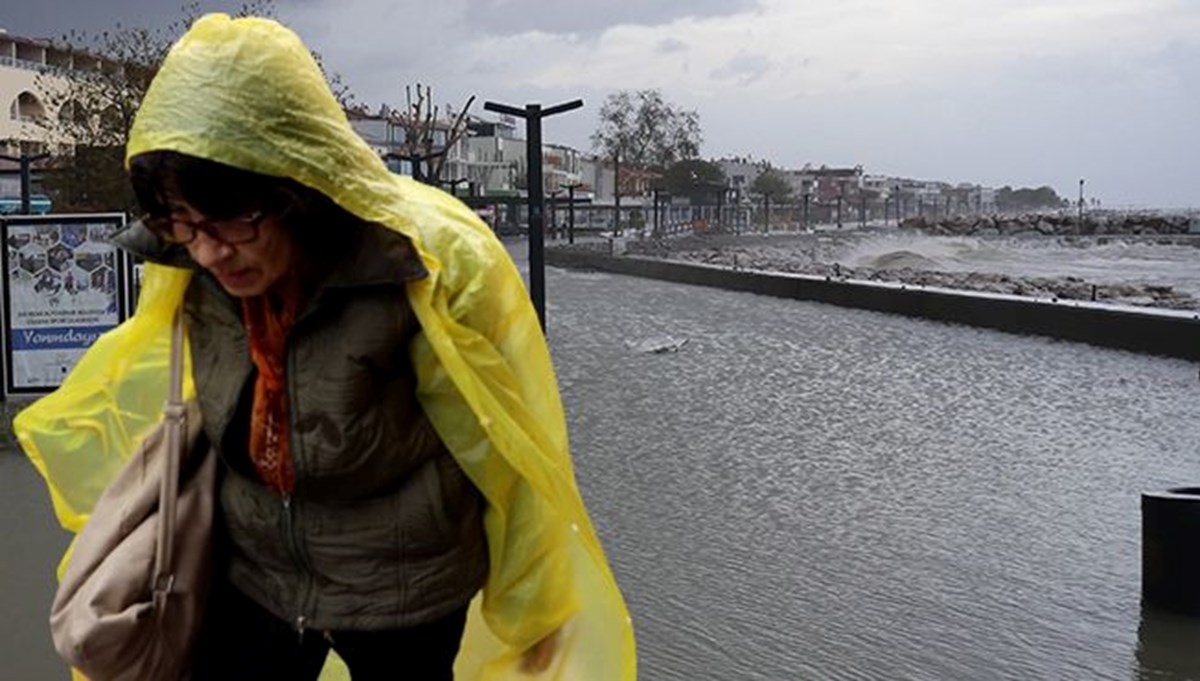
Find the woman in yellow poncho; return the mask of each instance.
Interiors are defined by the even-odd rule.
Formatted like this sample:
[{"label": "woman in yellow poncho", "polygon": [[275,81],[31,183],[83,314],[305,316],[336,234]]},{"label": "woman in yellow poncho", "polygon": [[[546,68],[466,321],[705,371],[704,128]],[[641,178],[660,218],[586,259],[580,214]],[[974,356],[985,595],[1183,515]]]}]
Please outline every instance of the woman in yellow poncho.
[{"label": "woman in yellow poncho", "polygon": [[147,217],[117,240],[149,261],[136,316],[95,343],[60,390],[19,414],[14,426],[21,444],[47,479],[60,521],[78,531],[102,487],[155,418],[165,387],[167,334],[172,313],[182,305],[187,321],[191,374],[186,388],[200,405],[206,437],[221,454],[220,518],[227,554],[219,569],[195,672],[197,678],[315,679],[330,647],[346,661],[354,678],[451,678],[466,679],[542,678],[632,680],[636,665],[630,620],[575,485],[561,406],[547,349],[516,269],[493,234],[465,207],[443,193],[393,175],[351,129],[308,51],[293,33],[266,19],[201,18],[172,49],[138,111],[127,152],[131,176]]}]

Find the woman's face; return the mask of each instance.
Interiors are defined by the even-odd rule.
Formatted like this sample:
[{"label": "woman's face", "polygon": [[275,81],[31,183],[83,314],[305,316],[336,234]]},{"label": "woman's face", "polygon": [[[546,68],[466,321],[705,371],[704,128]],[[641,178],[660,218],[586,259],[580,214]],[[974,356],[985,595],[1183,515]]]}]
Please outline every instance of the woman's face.
[{"label": "woman's face", "polygon": [[[194,239],[186,244],[187,251],[194,261],[213,275],[229,294],[239,298],[262,295],[283,282],[287,274],[293,271],[298,250],[293,238],[279,218],[273,214],[254,218],[257,225],[257,235],[253,240],[237,243],[229,243],[219,238],[220,229],[197,229]],[[223,221],[211,221],[187,204],[177,204],[172,207],[171,215],[173,220],[195,224],[218,224]],[[234,219],[246,221],[249,216]]]}]

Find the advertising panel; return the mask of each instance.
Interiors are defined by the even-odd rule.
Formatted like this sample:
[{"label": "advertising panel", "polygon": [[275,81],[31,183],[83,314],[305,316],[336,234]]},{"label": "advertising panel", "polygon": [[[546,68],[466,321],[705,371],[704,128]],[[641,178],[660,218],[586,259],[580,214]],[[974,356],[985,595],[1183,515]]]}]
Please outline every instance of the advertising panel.
[{"label": "advertising panel", "polygon": [[125,266],[124,255],[108,240],[124,223],[124,214],[12,216],[0,223],[3,232],[5,389],[7,394],[49,392],[57,387],[87,348],[104,332],[118,325],[126,317]]}]

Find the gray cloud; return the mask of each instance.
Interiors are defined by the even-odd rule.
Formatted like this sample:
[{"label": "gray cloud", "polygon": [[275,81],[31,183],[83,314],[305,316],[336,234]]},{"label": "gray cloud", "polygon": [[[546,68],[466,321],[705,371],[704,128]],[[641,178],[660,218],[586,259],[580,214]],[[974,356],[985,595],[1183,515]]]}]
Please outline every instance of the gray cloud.
[{"label": "gray cloud", "polygon": [[585,8],[577,3],[558,0],[467,0],[466,23],[476,30],[487,34],[506,35],[536,30],[551,33],[575,33],[594,34],[617,25],[628,24],[653,26],[688,17],[706,17],[735,15],[757,7],[758,0],[690,0],[683,2],[676,0],[611,0]]},{"label": "gray cloud", "polygon": [[[15,35],[36,38],[58,38],[72,30],[96,33],[114,28],[118,25],[148,28],[164,28],[184,18],[183,6],[186,0],[91,0],[84,2],[77,0],[7,0],[0,12],[0,27]],[[247,3],[240,0],[195,0],[200,13],[219,12],[235,13]],[[284,14],[288,8],[313,4],[317,0],[275,0],[274,5],[279,14]]]},{"label": "gray cloud", "polygon": [[[1068,192],[1085,176],[1088,190],[1111,204],[1132,203],[1163,206],[1200,205],[1195,157],[1200,144],[1194,113],[1200,110],[1200,41],[1195,38],[1200,11],[1189,4],[1141,10],[1130,15],[1128,35],[1099,46],[1093,38],[1109,29],[1079,0],[1080,18],[1047,49],[1025,49],[1023,40],[987,40],[990,54],[962,67],[954,59],[976,54],[953,43],[954,30],[933,33],[899,22],[894,29],[913,64],[891,62],[886,45],[874,51],[869,43],[849,55],[815,39],[802,53],[771,29],[796,26],[791,3],[748,0],[619,0],[589,4],[544,0],[275,0],[277,11],[367,103],[403,102],[403,85],[419,81],[433,85],[435,101],[461,105],[473,93],[482,101],[552,103],[582,97],[586,109],[549,120],[545,139],[588,149],[597,109],[613,88],[660,85],[667,97],[699,111],[705,135],[704,155],[754,155],[784,166],[863,163],[868,170],[935,179],[1035,186],[1046,183]],[[179,0],[0,0],[0,25],[21,36],[58,36],[73,28],[97,32],[114,25],[165,26],[182,15]],[[820,31],[835,29],[834,36],[878,31],[878,0],[841,0],[848,12],[822,12]],[[611,74],[614,62],[628,70],[630,55],[638,55],[638,72],[604,78],[536,78],[544,65],[587,71],[590,65]],[[947,27],[976,17],[985,0],[944,0]],[[596,39],[605,29],[620,25],[648,27],[609,42]],[[718,17],[698,30],[685,24],[670,32],[663,26],[687,16]],[[235,10],[241,0],[200,0],[200,11]],[[520,35],[532,31],[553,34],[545,39]],[[922,55],[946,55],[941,62]]]},{"label": "gray cloud", "polygon": [[734,80],[740,85],[749,84],[757,80],[770,70],[772,63],[765,55],[745,53],[740,53],[725,64],[712,72],[712,77],[719,80]]},{"label": "gray cloud", "polygon": [[675,38],[668,38],[659,42],[656,46],[655,51],[659,54],[669,54],[687,51],[689,49],[687,44]]}]

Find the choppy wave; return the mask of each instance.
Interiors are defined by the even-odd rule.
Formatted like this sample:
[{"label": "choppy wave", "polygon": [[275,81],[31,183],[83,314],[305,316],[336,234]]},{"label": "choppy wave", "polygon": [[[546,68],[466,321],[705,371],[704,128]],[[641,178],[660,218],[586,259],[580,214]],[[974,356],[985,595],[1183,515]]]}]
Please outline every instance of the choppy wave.
[{"label": "choppy wave", "polygon": [[1017,277],[1072,277],[1103,285],[1133,284],[1171,287],[1181,292],[1200,298],[1200,247],[1184,242],[1160,243],[1127,239],[990,239],[904,235],[871,236],[859,241],[845,240],[832,247],[824,257],[852,267],[885,270],[907,269],[956,273],[972,272]]}]

